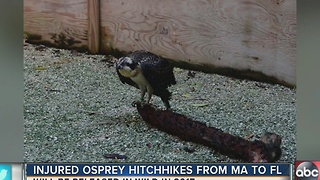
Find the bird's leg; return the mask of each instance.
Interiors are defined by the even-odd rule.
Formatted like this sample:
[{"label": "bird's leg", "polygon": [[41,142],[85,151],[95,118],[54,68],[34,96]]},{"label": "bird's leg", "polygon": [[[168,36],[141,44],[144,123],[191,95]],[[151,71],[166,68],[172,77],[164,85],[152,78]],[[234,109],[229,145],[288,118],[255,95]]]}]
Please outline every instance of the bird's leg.
[{"label": "bird's leg", "polygon": [[140,101],[143,102],[144,102],[144,98],[146,91],[146,89],[141,87],[141,89],[140,87],[141,92],[140,96],[141,94],[140,98]]},{"label": "bird's leg", "polygon": [[147,98],[147,103],[149,104],[150,101],[153,93],[153,89],[151,87],[147,86],[148,97]]}]

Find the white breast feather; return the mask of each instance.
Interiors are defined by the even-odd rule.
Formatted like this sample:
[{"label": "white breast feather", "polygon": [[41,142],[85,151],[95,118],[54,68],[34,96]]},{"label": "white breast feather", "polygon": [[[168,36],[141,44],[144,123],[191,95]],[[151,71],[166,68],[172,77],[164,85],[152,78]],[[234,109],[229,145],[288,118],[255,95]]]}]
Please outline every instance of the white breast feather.
[{"label": "white breast feather", "polygon": [[148,86],[150,90],[151,88],[152,90],[152,88],[149,83],[145,78],[142,73],[139,73],[135,76],[130,78],[134,81],[134,82],[138,84],[139,87],[144,89],[145,90]]}]

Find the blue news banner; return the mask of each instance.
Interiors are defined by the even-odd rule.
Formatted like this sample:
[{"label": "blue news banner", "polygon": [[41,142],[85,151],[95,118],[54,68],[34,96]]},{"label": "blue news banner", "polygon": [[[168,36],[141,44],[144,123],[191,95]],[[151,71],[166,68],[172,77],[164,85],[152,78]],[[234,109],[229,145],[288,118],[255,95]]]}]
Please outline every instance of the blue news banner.
[{"label": "blue news banner", "polygon": [[215,163],[207,164],[200,164],[196,163],[188,164],[173,164],[169,163],[163,164],[146,163],[142,164],[138,163],[134,164],[119,164],[121,163],[113,164],[70,164],[72,163],[64,164],[33,164],[28,163],[26,166],[26,179],[29,180],[194,180],[203,179],[201,180],[210,179],[239,179],[240,176],[243,179],[273,179],[271,180],[277,179],[282,180],[287,179],[291,179],[292,175],[292,164],[213,164]]}]

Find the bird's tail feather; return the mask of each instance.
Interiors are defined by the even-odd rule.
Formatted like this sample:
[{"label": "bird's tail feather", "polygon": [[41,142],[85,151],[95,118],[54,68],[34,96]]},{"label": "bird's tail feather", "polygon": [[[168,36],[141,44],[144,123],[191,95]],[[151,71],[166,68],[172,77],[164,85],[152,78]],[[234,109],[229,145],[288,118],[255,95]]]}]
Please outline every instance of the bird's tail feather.
[{"label": "bird's tail feather", "polygon": [[169,101],[171,98],[171,94],[167,89],[162,92],[160,93],[155,93],[155,95],[159,96],[165,105],[166,108],[169,109],[170,109],[170,105]]}]

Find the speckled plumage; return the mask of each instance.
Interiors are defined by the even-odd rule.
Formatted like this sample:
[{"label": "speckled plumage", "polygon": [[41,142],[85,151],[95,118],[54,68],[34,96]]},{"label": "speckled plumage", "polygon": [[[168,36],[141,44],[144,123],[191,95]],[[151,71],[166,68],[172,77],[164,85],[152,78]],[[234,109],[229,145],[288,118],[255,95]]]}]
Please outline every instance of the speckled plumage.
[{"label": "speckled plumage", "polygon": [[143,98],[146,91],[148,92],[147,104],[151,98],[152,94],[159,96],[164,103],[167,109],[171,108],[170,107],[169,101],[171,97],[171,93],[169,92],[167,88],[172,85],[176,84],[175,78],[173,72],[173,68],[169,61],[165,59],[150,52],[141,50],[139,51],[135,51],[125,57],[120,58],[117,63],[116,67],[117,73],[122,83],[125,83],[140,89],[141,91],[141,98]]}]

